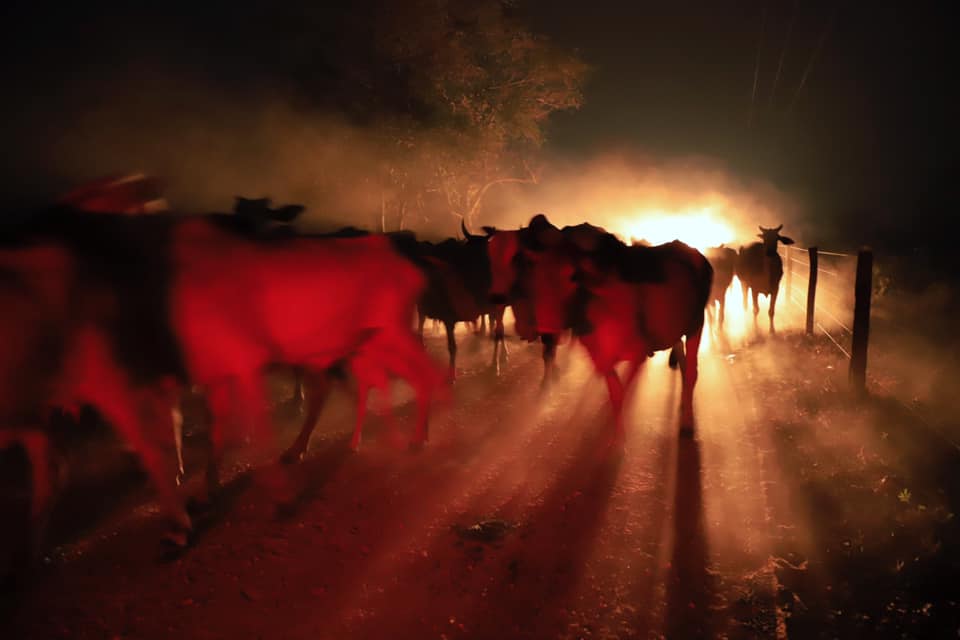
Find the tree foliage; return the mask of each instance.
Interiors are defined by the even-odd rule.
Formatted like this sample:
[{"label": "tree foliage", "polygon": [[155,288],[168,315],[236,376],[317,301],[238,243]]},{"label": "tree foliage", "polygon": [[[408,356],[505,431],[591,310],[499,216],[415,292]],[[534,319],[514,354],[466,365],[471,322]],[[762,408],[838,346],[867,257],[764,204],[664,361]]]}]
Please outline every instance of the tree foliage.
[{"label": "tree foliage", "polygon": [[536,152],[544,142],[546,121],[554,112],[580,108],[586,65],[574,55],[526,28],[513,16],[510,5],[499,0],[414,0],[402,3],[372,0],[341,13],[322,11],[313,15],[325,25],[323,43],[300,39],[297,54],[310,56],[309,74],[301,78],[314,95],[348,113],[358,123],[373,130],[384,152],[377,178],[383,193],[383,226],[398,226],[418,215],[429,216],[441,209],[472,226],[489,189],[506,182],[536,182]]}]

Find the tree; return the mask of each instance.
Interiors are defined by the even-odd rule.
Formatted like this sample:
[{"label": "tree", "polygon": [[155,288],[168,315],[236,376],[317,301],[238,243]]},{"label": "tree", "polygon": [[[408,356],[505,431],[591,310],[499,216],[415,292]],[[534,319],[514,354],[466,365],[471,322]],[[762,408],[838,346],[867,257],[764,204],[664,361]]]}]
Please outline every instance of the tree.
[{"label": "tree", "polygon": [[510,16],[510,9],[499,1],[469,2],[450,0],[423,0],[412,5],[413,10],[401,13],[381,14],[376,35],[378,47],[406,86],[411,118],[401,126],[416,162],[426,169],[425,182],[420,188],[441,194],[451,215],[473,227],[485,196],[495,186],[506,183],[536,183],[535,154],[544,141],[544,126],[550,115],[559,110],[576,109],[582,104],[581,86],[587,67],[574,55],[555,47],[545,38],[529,31]]},{"label": "tree", "polygon": [[305,4],[300,0],[264,3],[243,22],[255,31],[237,39],[257,41],[257,28],[270,35],[270,47],[264,47],[258,63],[273,82],[289,82],[304,107],[337,112],[371,136],[379,154],[371,166],[371,182],[380,186],[380,225],[385,228],[422,221],[439,199],[447,214],[474,226],[485,196],[496,186],[510,182],[537,182],[536,153],[543,143],[545,123],[557,111],[579,108],[582,101],[581,85],[587,68],[577,57],[524,27],[514,16],[513,3],[499,0],[356,0],[347,7],[334,3]]}]

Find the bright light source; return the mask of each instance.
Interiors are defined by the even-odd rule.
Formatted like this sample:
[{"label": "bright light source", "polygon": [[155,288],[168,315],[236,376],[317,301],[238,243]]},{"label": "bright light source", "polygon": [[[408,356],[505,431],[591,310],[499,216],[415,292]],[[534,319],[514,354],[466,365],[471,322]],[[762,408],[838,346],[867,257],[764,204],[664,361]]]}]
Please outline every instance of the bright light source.
[{"label": "bright light source", "polygon": [[659,211],[639,212],[631,219],[623,219],[619,225],[620,234],[628,240],[644,240],[654,245],[679,240],[701,251],[705,249],[734,241],[735,235],[733,228],[729,224],[715,216],[709,208],[698,212],[673,214]]}]

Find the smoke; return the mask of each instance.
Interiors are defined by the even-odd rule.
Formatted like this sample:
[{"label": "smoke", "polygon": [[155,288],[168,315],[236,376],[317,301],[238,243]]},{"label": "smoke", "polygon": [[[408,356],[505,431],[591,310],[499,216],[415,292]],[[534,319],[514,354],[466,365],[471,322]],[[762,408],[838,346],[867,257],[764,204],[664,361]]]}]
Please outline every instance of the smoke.
[{"label": "smoke", "polygon": [[548,163],[542,171],[538,185],[505,186],[494,196],[484,209],[484,223],[505,227],[515,227],[525,223],[538,212],[544,212],[557,225],[577,224],[586,221],[616,232],[628,224],[652,216],[675,218],[680,239],[686,219],[693,214],[708,213],[712,219],[721,221],[733,229],[732,245],[744,244],[756,240],[757,224],[769,227],[784,224],[783,233],[802,243],[814,234],[799,202],[767,182],[742,178],[726,168],[720,161],[706,158],[657,158],[647,155],[619,151],[601,154],[585,161],[561,160]]},{"label": "smoke", "polygon": [[5,189],[20,188],[19,199],[29,198],[39,203],[48,202],[80,183],[110,174],[142,171],[160,177],[173,208],[188,211],[230,210],[235,194],[250,197],[270,196],[278,202],[298,202],[308,206],[310,218],[336,219],[346,224],[369,224],[379,209],[380,191],[377,182],[382,154],[374,137],[330,114],[299,110],[277,97],[266,99],[215,90],[185,76],[152,69],[105,78],[76,80],[77,100],[22,115],[10,144],[22,150],[6,169]]}]

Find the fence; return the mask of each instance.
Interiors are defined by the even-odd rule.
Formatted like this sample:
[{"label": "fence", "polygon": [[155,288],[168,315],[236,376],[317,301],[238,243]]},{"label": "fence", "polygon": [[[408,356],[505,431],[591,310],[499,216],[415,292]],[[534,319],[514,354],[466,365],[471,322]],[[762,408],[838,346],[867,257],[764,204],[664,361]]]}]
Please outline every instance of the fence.
[{"label": "fence", "polygon": [[816,332],[823,333],[849,361],[849,378],[854,391],[862,393],[866,390],[867,353],[869,341],[873,254],[870,249],[863,249],[857,254],[823,251],[815,247],[805,249],[783,246],[784,278],[784,292],[786,299],[806,316],[806,334],[812,335]]}]

